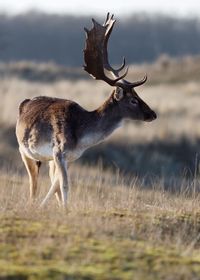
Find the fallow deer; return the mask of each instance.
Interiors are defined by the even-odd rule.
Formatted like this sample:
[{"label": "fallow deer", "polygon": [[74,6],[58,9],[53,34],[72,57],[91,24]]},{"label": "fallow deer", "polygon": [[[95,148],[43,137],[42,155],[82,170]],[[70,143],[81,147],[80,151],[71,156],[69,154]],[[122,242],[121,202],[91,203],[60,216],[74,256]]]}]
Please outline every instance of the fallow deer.
[{"label": "fallow deer", "polygon": [[[44,206],[52,195],[56,194],[61,205],[66,206],[68,187],[67,169],[68,163],[79,158],[86,149],[102,141],[112,133],[120,124],[123,119],[141,120],[150,122],[156,119],[156,115],[142,99],[137,94],[134,89],[147,81],[147,75],[141,80],[132,83],[124,79],[128,71],[128,67],[123,75],[119,74],[125,67],[125,58],[119,70],[112,68],[108,60],[107,44],[115,22],[114,18],[108,14],[105,22],[102,26],[93,19],[93,26],[90,31],[85,28],[86,34],[86,45],[84,50],[85,70],[95,79],[104,81],[114,88],[110,96],[103,105],[93,111],[87,111],[75,102],[69,100],[42,96],[24,100],[19,107],[19,114],[16,127],[16,134],[22,159],[28,172],[30,184],[30,196],[31,200],[36,197],[38,175],[41,162],[47,161],[49,162],[51,186],[41,205]],[[113,78],[109,77],[108,72]]]}]

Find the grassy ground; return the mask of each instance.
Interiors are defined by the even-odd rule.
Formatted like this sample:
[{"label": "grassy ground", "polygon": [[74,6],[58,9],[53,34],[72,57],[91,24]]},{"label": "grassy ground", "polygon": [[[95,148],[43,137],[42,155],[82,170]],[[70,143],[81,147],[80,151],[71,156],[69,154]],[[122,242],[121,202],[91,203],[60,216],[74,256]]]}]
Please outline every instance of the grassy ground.
[{"label": "grassy ground", "polygon": [[[57,207],[56,201],[52,200],[46,209],[39,210],[38,206],[48,189],[49,181],[46,168],[42,167],[39,185],[38,198],[33,205],[29,205],[28,178],[18,153],[14,130],[18,105],[23,99],[39,95],[57,96],[75,100],[89,110],[98,107],[108,96],[112,89],[102,82],[83,80],[61,80],[55,78],[53,82],[19,79],[18,75],[10,76],[6,74],[0,83],[0,128],[0,279],[32,279],[103,280],[109,279],[122,280],[141,280],[156,279],[177,280],[200,279],[200,201],[199,156],[200,132],[199,128],[200,86],[198,78],[189,79],[194,72],[199,73],[197,64],[193,67],[194,60],[188,65],[188,59],[183,60],[181,64],[169,59],[165,58],[154,66],[147,66],[152,82],[138,89],[140,95],[158,114],[158,120],[152,123],[127,123],[120,129],[105,143],[90,150],[76,163],[72,164],[70,168],[71,185],[67,210],[63,211]],[[39,68],[34,64],[32,66],[36,72],[41,71],[49,75],[45,65]],[[134,77],[146,71],[146,65],[137,68]],[[163,79],[164,83],[160,84],[156,74],[166,75]],[[52,65],[50,76],[58,72]]]},{"label": "grassy ground", "polygon": [[72,183],[68,207],[66,211],[57,208],[56,201],[52,200],[49,206],[43,210],[38,209],[39,202],[44,194],[45,187],[48,183],[47,178],[43,177],[41,184],[41,193],[38,200],[31,206],[28,202],[27,178],[11,173],[1,175],[0,212],[1,225],[0,234],[0,271],[1,279],[131,279],[200,279],[200,255],[199,251],[200,245],[200,196],[182,191],[175,195],[156,187],[151,190],[144,190],[136,178],[127,186],[118,175],[107,172],[102,176],[101,169],[89,170],[87,178],[82,179],[82,175],[87,171],[81,167],[72,168]]}]

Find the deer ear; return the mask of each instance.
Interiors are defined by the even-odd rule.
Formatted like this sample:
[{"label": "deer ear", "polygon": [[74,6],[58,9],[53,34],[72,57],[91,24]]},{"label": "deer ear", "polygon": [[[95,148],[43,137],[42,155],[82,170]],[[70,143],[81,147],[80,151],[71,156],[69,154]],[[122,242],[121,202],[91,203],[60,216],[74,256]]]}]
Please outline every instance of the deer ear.
[{"label": "deer ear", "polygon": [[123,90],[124,89],[117,87],[114,93],[114,98],[118,101],[120,101],[123,97],[124,95]]}]

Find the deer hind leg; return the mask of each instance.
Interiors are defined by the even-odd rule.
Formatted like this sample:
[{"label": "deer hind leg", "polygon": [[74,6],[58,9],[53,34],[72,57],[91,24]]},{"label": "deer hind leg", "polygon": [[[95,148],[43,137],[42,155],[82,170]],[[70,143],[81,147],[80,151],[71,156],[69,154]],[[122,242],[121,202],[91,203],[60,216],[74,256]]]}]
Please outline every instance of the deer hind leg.
[{"label": "deer hind leg", "polygon": [[40,161],[36,161],[27,157],[24,153],[20,151],[21,156],[27,170],[29,178],[30,192],[30,201],[32,202],[36,196],[37,188],[37,182],[39,173],[40,165],[41,167],[41,163]]},{"label": "deer hind leg", "polygon": [[[51,161],[49,161],[49,175],[52,185],[53,183],[53,181],[56,176],[56,166],[53,160]],[[59,185],[59,181],[57,179],[57,187],[55,193],[57,200],[59,204],[60,206],[61,204],[62,199],[61,197],[61,193]]]}]

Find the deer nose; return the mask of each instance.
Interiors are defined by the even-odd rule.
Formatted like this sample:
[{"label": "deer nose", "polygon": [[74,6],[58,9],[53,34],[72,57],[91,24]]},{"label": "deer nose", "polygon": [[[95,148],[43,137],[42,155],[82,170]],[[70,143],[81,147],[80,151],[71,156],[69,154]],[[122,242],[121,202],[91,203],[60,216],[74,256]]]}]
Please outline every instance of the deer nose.
[{"label": "deer nose", "polygon": [[150,112],[146,112],[144,116],[144,120],[149,122],[155,120],[157,117],[156,113],[153,111],[148,111]]},{"label": "deer nose", "polygon": [[157,117],[156,113],[153,111],[152,112],[152,117],[154,121]]}]

